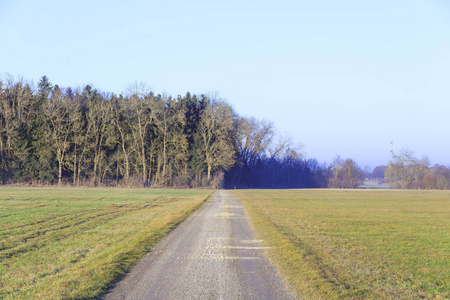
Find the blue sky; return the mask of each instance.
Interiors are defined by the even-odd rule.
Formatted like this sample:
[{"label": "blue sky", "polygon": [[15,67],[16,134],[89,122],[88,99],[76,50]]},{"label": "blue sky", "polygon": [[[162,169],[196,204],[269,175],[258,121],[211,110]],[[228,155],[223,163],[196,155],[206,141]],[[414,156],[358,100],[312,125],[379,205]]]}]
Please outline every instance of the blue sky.
[{"label": "blue sky", "polygon": [[90,83],[100,90],[120,93],[133,82],[145,82],[156,92],[175,96],[189,91],[193,93],[217,93],[229,102],[239,114],[272,121],[281,133],[291,136],[297,143],[302,144],[305,156],[329,162],[337,155],[354,158],[362,167],[386,164],[390,159],[391,141],[395,152],[407,146],[418,156],[428,155],[433,163],[450,164],[450,5],[448,1],[345,1],[178,1],[104,1],[0,0],[0,73],[8,72],[37,82],[42,75],[47,75],[52,82],[62,86],[83,86]]}]

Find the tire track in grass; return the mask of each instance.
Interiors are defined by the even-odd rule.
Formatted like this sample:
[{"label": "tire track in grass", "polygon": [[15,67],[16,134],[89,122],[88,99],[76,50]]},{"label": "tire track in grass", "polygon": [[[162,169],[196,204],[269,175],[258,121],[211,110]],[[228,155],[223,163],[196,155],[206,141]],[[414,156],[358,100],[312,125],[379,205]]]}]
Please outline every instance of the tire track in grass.
[{"label": "tire track in grass", "polygon": [[[21,237],[20,240],[22,243],[7,247],[0,248],[0,259],[6,259],[16,255],[38,250],[55,241],[60,241],[73,235],[75,233],[71,231],[61,234],[62,231],[69,228],[74,228],[83,225],[88,225],[92,221],[108,221],[130,212],[140,210],[143,208],[138,208],[134,209],[130,209],[114,212],[108,212],[94,215],[94,216],[86,218],[81,218],[85,215],[79,214],[70,220],[81,220],[77,222],[66,224],[65,225],[36,232],[25,237]],[[52,237],[43,240],[43,236],[56,232],[61,233]],[[92,229],[92,226],[85,226],[80,229]],[[43,244],[42,241],[46,241]]]}]

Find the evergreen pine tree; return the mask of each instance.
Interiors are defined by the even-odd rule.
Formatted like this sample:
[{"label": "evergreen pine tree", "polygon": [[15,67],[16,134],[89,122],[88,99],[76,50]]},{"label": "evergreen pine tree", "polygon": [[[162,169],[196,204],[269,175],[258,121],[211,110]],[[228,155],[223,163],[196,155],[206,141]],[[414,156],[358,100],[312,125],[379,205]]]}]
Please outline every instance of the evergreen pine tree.
[{"label": "evergreen pine tree", "polygon": [[55,183],[57,176],[57,171],[55,155],[51,143],[51,134],[49,125],[44,110],[49,99],[52,89],[52,85],[44,74],[38,84],[38,93],[37,95],[38,99],[36,107],[36,111],[37,117],[31,129],[31,136],[34,158],[32,158],[35,165],[34,168],[37,174],[37,178],[40,183]]}]

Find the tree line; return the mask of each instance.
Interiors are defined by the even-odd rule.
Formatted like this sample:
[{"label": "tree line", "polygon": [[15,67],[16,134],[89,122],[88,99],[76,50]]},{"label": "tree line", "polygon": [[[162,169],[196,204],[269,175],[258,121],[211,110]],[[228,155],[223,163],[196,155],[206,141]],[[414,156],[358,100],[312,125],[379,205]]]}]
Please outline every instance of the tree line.
[{"label": "tree line", "polygon": [[372,183],[375,181],[379,184],[387,184],[388,187],[399,189],[450,189],[450,168],[443,165],[436,164],[431,167],[429,158],[425,156],[421,158],[416,157],[412,151],[404,147],[397,153],[392,152],[390,162],[386,165],[377,166],[371,173],[369,170],[362,170],[355,161],[349,158],[343,159],[339,156],[335,157],[329,166],[327,171],[325,171],[326,164],[321,172],[328,172],[327,179],[327,186],[331,188],[354,188],[361,187],[362,183],[366,180]]},{"label": "tree line", "polygon": [[2,183],[52,184],[82,186],[147,186],[170,187],[280,187],[318,187],[321,183],[319,166],[316,160],[304,160],[289,139],[277,137],[272,123],[239,116],[226,101],[205,95],[192,95],[188,92],[185,96],[172,97],[153,93],[143,84],[135,84],[129,87],[125,94],[104,93],[87,84],[84,88],[63,88],[52,84],[46,76],[41,77],[36,88],[23,80],[15,80],[9,75],[0,81],[0,179]]},{"label": "tree line", "polygon": [[392,187],[402,189],[438,189],[442,190],[446,189],[450,189],[450,168],[443,165],[435,164],[434,166],[430,166],[429,158],[425,156],[420,159],[409,149],[403,148],[397,153],[392,152],[392,158],[387,166],[379,166],[374,169],[370,177],[381,179]]},{"label": "tree line", "polygon": [[372,174],[362,170],[354,160],[337,156],[330,164],[320,163],[315,159],[304,159],[301,154],[301,147],[295,145],[291,139],[279,135],[271,122],[238,115],[227,102],[213,96],[189,94],[173,97],[154,93],[144,84],[131,84],[126,92],[120,95],[102,92],[87,84],[84,88],[63,88],[52,84],[46,76],[41,77],[36,88],[30,83],[7,75],[0,79],[0,184],[13,184],[93,186],[122,186],[262,188],[357,188],[366,178],[375,177],[380,178],[398,188],[450,188],[450,170],[442,166],[430,168],[427,159],[419,160],[407,151],[393,156],[389,166],[376,167]]}]

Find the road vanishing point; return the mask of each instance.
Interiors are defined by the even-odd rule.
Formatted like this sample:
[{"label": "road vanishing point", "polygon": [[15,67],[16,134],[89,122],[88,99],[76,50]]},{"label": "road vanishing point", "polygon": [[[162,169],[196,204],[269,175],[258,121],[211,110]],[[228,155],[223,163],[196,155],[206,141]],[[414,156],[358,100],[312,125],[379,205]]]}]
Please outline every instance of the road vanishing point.
[{"label": "road vanishing point", "polygon": [[181,224],[164,239],[148,254],[120,281],[115,284],[101,299],[107,300],[116,299],[247,299],[294,299],[292,293],[287,289],[283,280],[263,254],[265,248],[260,246],[261,241],[255,239],[255,233],[251,228],[247,214],[239,200],[226,191],[220,190],[198,211]]}]

